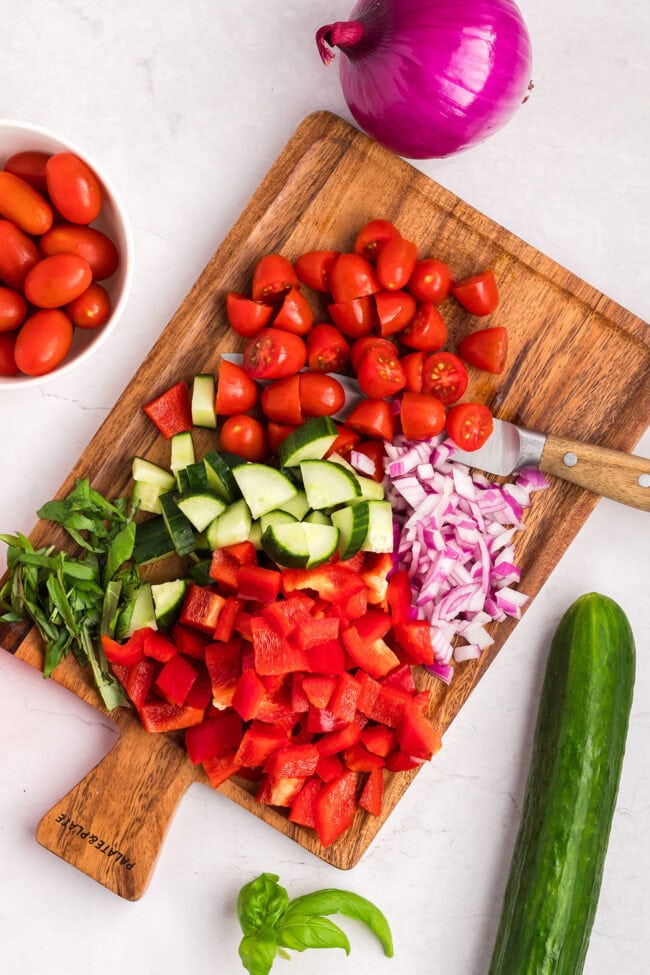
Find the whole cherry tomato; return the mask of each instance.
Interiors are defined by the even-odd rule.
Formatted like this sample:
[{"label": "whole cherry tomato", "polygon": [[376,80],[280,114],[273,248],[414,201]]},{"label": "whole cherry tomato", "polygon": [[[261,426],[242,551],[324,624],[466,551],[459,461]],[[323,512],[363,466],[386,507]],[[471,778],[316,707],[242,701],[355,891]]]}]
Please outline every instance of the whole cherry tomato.
[{"label": "whole cherry tomato", "polygon": [[38,376],[51,372],[64,360],[70,349],[73,336],[73,326],[67,315],[59,309],[49,309],[36,312],[22,326],[17,337],[15,349],[16,364],[23,373],[34,376]]},{"label": "whole cherry tomato", "polygon": [[309,368],[314,371],[327,373],[341,371],[347,364],[350,354],[350,347],[346,339],[336,327],[327,323],[322,323],[314,326],[306,338]]},{"label": "whole cherry tomato", "polygon": [[294,268],[300,282],[317,291],[327,293],[329,289],[329,273],[340,252],[329,250],[307,252],[299,257],[295,263]]},{"label": "whole cherry tomato", "polygon": [[111,310],[111,304],[109,296],[105,289],[94,281],[89,287],[65,307],[66,312],[75,326],[84,329],[93,329],[105,323],[109,318]]},{"label": "whole cherry tomato", "polygon": [[381,291],[374,296],[377,309],[380,335],[386,336],[400,332],[410,323],[416,312],[416,303],[414,298],[405,291],[399,290],[395,291]]},{"label": "whole cherry tomato", "polygon": [[303,420],[300,391],[300,375],[296,374],[269,384],[262,392],[261,399],[261,408],[268,420],[284,425],[296,426],[301,424]]},{"label": "whole cherry tomato", "polygon": [[374,335],[355,340],[351,350],[351,364],[355,373],[358,372],[362,359],[369,350],[377,348],[382,349],[388,355],[395,355],[396,350],[394,344],[388,340]]},{"label": "whole cherry tomato", "polygon": [[447,339],[447,330],[446,325],[437,308],[431,302],[424,302],[418,306],[417,313],[411,322],[401,334],[400,339],[405,346],[423,351],[433,351],[442,347]]},{"label": "whole cherry tomato", "polygon": [[325,455],[326,458],[333,454],[344,456],[350,452],[361,439],[360,435],[345,426],[336,425],[337,429],[337,437],[328,450]]},{"label": "whole cherry tomato", "polygon": [[366,352],[361,360],[357,373],[358,383],[363,393],[369,397],[382,398],[393,395],[402,390],[406,383],[404,371],[396,352],[394,349],[390,352],[380,347],[374,347]]},{"label": "whole cherry tomato", "polygon": [[331,376],[316,372],[304,372],[299,375],[300,387],[300,402],[303,415],[307,417],[334,415],[341,410],[345,402],[345,392],[342,385]]},{"label": "whole cherry tomato", "polygon": [[301,337],[281,329],[265,328],[256,336],[250,339],[244,350],[244,369],[253,379],[277,379],[297,373],[304,367],[307,357],[306,346]]},{"label": "whole cherry tomato", "polygon": [[381,219],[375,219],[363,226],[358,235],[354,247],[354,252],[369,261],[374,261],[382,247],[389,241],[400,237],[400,233],[394,225],[388,221]]},{"label": "whole cherry tomato", "polygon": [[55,226],[39,240],[39,249],[44,257],[62,253],[72,253],[84,258],[90,266],[94,280],[102,280],[111,276],[116,270],[119,264],[119,253],[113,241],[103,233],[91,227],[69,224],[60,224]]},{"label": "whole cherry tomato", "polygon": [[41,194],[45,194],[47,190],[45,172],[45,167],[50,154],[44,152],[28,150],[16,153],[7,160],[4,165],[4,170],[20,178],[31,185]]},{"label": "whole cherry tomato", "polygon": [[329,289],[335,303],[349,302],[353,300],[371,295],[380,290],[380,286],[373,267],[368,261],[356,254],[342,253],[335,261],[329,273]]},{"label": "whole cherry tomato", "polygon": [[220,362],[216,396],[216,411],[218,415],[231,415],[248,412],[256,403],[258,398],[258,387],[243,369],[238,365],[222,358]]},{"label": "whole cherry tomato", "polygon": [[18,328],[23,321],[27,312],[27,307],[23,297],[18,291],[0,286],[0,333],[12,331]]},{"label": "whole cherry tomato", "polygon": [[489,410],[484,404],[472,403],[463,403],[453,407],[448,411],[446,421],[446,428],[449,435],[456,445],[464,451],[473,451],[478,449],[486,442],[493,430],[493,419]]},{"label": "whole cherry tomato", "polygon": [[89,224],[98,216],[102,205],[102,191],[98,178],[91,168],[78,156],[69,152],[61,152],[50,157],[46,164],[46,179],[49,196],[58,212],[69,222],[77,224]]},{"label": "whole cherry tomato", "polygon": [[277,254],[271,254],[263,257],[258,261],[254,269],[252,285],[252,296],[255,301],[261,301],[272,305],[278,304],[286,293],[292,288],[299,288],[300,284],[293,266],[284,256]]},{"label": "whole cherry tomato", "polygon": [[18,375],[20,371],[16,363],[15,356],[15,347],[17,338],[17,334],[13,332],[8,332],[0,334],[0,376],[9,377]]},{"label": "whole cherry tomato", "polygon": [[295,426],[279,424],[271,421],[267,425],[267,430],[266,428],[268,446],[270,453],[274,455],[278,452],[279,446],[296,428]]},{"label": "whole cherry tomato", "polygon": [[491,314],[497,307],[499,303],[499,295],[496,280],[493,272],[489,270],[482,273],[462,280],[452,287],[452,294],[467,311],[474,315],[483,316]]},{"label": "whole cherry tomato", "polygon": [[25,297],[33,304],[42,308],[55,308],[70,303],[90,286],[92,279],[92,274],[88,261],[74,254],[57,254],[40,261],[30,270],[25,279],[24,288]]},{"label": "whole cherry tomato", "polygon": [[508,335],[505,327],[499,326],[485,329],[471,334],[463,338],[459,344],[459,352],[463,359],[472,366],[498,375],[504,371],[507,354],[508,342]]},{"label": "whole cherry tomato", "polygon": [[406,287],[418,259],[418,249],[415,243],[400,237],[389,241],[382,247],[378,254],[376,267],[377,275],[382,287],[387,290],[398,290]]},{"label": "whole cherry tomato", "polygon": [[358,444],[353,448],[354,452],[362,454],[373,468],[371,471],[365,464],[362,469],[359,465],[356,469],[362,474],[376,481],[381,482],[384,477],[384,460],[385,454],[383,441],[379,440],[368,440]]},{"label": "whole cherry tomato", "polygon": [[313,313],[308,302],[298,289],[292,287],[286,294],[273,322],[273,327],[283,329],[298,335],[304,335],[308,333],[313,323]]},{"label": "whole cherry tomato", "polygon": [[429,258],[419,261],[416,265],[409,280],[408,289],[418,302],[430,302],[435,305],[441,304],[451,293],[453,281],[450,269],[447,264],[437,259]]},{"label": "whole cherry tomato", "polygon": [[22,290],[27,273],[40,259],[39,251],[34,242],[14,224],[5,220],[0,220],[0,279],[9,287],[16,290]]},{"label": "whole cherry tomato", "polygon": [[406,389],[412,392],[422,393],[423,377],[423,367],[425,358],[425,354],[422,350],[405,355],[401,359],[402,366],[404,370],[406,382]]},{"label": "whole cherry tomato", "polygon": [[255,418],[242,414],[235,414],[227,418],[224,422],[220,432],[220,449],[236,454],[246,460],[253,462],[261,462],[268,456],[268,449],[265,430],[263,424]]},{"label": "whole cherry tomato", "polygon": [[226,311],[229,323],[235,332],[244,337],[250,337],[259,333],[271,321],[274,311],[272,306],[250,299],[241,293],[229,292],[226,297]]},{"label": "whole cherry tomato", "polygon": [[428,439],[435,436],[443,430],[445,425],[445,409],[440,400],[433,396],[414,392],[405,392],[402,398],[400,416],[402,431],[408,440],[419,440]]},{"label": "whole cherry tomato", "polygon": [[50,205],[29,183],[11,173],[4,171],[0,171],[0,215],[11,221],[27,234],[38,235],[46,233],[52,225],[53,215]]},{"label": "whole cherry tomato", "polygon": [[426,358],[423,367],[422,391],[426,394],[435,396],[445,405],[449,405],[462,397],[468,385],[468,374],[464,365],[458,357],[449,352],[435,352]]},{"label": "whole cherry tomato", "polygon": [[395,421],[389,403],[383,399],[368,398],[361,401],[352,411],[346,420],[346,426],[365,437],[378,438],[391,442],[393,441],[395,432]]}]

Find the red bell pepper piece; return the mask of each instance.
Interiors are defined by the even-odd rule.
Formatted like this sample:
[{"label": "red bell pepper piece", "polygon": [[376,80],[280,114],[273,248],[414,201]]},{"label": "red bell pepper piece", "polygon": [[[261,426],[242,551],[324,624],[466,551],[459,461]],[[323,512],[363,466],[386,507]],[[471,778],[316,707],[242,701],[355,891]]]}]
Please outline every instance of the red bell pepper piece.
[{"label": "red bell pepper piece", "polygon": [[173,642],[163,635],[150,629],[149,633],[144,639],[144,655],[162,663],[166,663],[176,656],[178,651],[176,646]]},{"label": "red bell pepper piece", "polygon": [[236,686],[232,701],[232,707],[239,714],[243,720],[248,721],[256,717],[259,709],[260,704],[266,693],[266,688],[254,670],[249,668],[244,670]]},{"label": "red bell pepper piece", "polygon": [[297,671],[291,674],[292,679],[291,684],[291,702],[293,711],[297,713],[305,713],[309,711],[310,705],[309,699],[305,693],[302,685],[303,675]]},{"label": "red bell pepper piece", "polygon": [[320,598],[328,602],[340,603],[361,590],[365,587],[364,581],[355,573],[344,565],[345,564],[325,564],[313,569],[285,569],[282,574],[282,590],[285,595],[295,590],[309,589],[316,592]]},{"label": "red bell pepper piece", "polygon": [[223,547],[222,551],[235,559],[239,566],[257,563],[257,552],[252,542],[247,541],[242,542]]},{"label": "red bell pepper piece", "polygon": [[381,756],[385,758],[397,749],[397,736],[395,730],[383,725],[372,725],[363,729],[361,736],[361,740],[367,749],[374,754]]},{"label": "red bell pepper piece", "polygon": [[417,758],[429,759],[441,748],[441,741],[440,736],[435,728],[418,707],[411,703],[405,710],[402,720],[397,728],[397,737],[401,750]]},{"label": "red bell pepper piece", "polygon": [[363,640],[370,642],[382,638],[391,630],[393,623],[391,617],[387,614],[377,610],[370,610],[355,621],[354,626],[357,631]]},{"label": "red bell pepper piece", "polygon": [[387,600],[394,623],[401,623],[408,621],[412,603],[412,592],[407,569],[401,569],[394,572],[388,581],[387,594]]},{"label": "red bell pepper piece", "polygon": [[240,566],[236,559],[225,550],[217,548],[213,551],[209,574],[210,578],[214,579],[221,589],[227,592],[234,593],[237,591],[237,573]]},{"label": "red bell pepper piece", "polygon": [[324,785],[316,800],[314,816],[317,830],[321,844],[325,847],[330,846],[337,839],[353,824],[356,808],[357,772],[345,771],[337,778]]},{"label": "red bell pepper piece", "polygon": [[316,773],[324,782],[328,782],[342,774],[344,767],[340,758],[335,754],[331,755],[320,755],[316,769]]},{"label": "red bell pepper piece", "polygon": [[298,777],[307,778],[315,773],[319,758],[318,749],[312,744],[290,744],[274,751],[264,765],[264,771],[273,778],[277,779],[286,777],[291,778]]},{"label": "red bell pepper piece", "polygon": [[311,705],[308,714],[306,727],[309,732],[316,734],[332,732],[346,726],[346,722],[339,718],[336,718],[329,710],[317,708]]},{"label": "red bell pepper piece", "polygon": [[383,769],[378,768],[371,771],[364,785],[359,801],[359,806],[373,815],[378,816],[381,812],[383,799],[384,781],[384,777]]},{"label": "red bell pepper piece", "polygon": [[[397,728],[403,718],[405,710],[411,700],[411,695],[399,688],[382,684],[376,697],[372,704],[363,708],[363,713],[373,720],[393,728]],[[360,704],[358,710],[362,710]]]},{"label": "red bell pepper piece", "polygon": [[205,647],[209,640],[207,636],[195,630],[185,627],[178,623],[175,623],[171,630],[171,637],[179,653],[200,660],[204,660],[205,654]]},{"label": "red bell pepper piece", "polygon": [[355,720],[341,728],[324,735],[316,743],[320,754],[323,756],[331,756],[357,743],[361,737],[361,733],[366,722],[365,716],[356,715]]},{"label": "red bell pepper piece", "polygon": [[244,565],[238,568],[236,575],[237,588],[241,598],[245,600],[252,600],[266,604],[271,603],[279,596],[282,573],[255,565]]},{"label": "red bell pepper piece", "polygon": [[351,595],[344,601],[340,605],[341,614],[344,619],[355,620],[363,616],[366,612],[368,604],[368,596],[365,587],[358,592]]},{"label": "red bell pepper piece", "polygon": [[110,665],[113,673],[117,678],[120,682],[126,691],[126,686],[129,672],[130,668],[124,665],[114,663]]},{"label": "red bell pepper piece", "polygon": [[317,644],[306,651],[308,665],[305,669],[313,673],[328,674],[338,674],[343,672],[345,668],[345,655],[344,648],[340,640],[336,639]]},{"label": "red bell pepper piece", "polygon": [[432,664],[434,660],[434,652],[431,637],[431,628],[429,622],[425,620],[413,620],[396,624],[394,631],[395,638],[400,648],[412,662],[424,664]]},{"label": "red bell pepper piece", "polygon": [[183,705],[190,690],[198,675],[194,667],[184,658],[180,654],[176,654],[165,663],[156,680],[155,684],[157,689],[163,698],[173,704]]},{"label": "red bell pepper piece", "polygon": [[203,763],[203,767],[212,787],[216,789],[231,776],[240,772],[241,766],[235,760],[235,753],[234,749],[223,755],[207,759]]},{"label": "red bell pepper piece", "polygon": [[302,688],[310,703],[315,709],[326,709],[335,687],[337,683],[337,679],[333,677],[319,676],[305,676],[302,680]]},{"label": "red bell pepper piece", "polygon": [[361,689],[360,685],[351,674],[346,672],[339,675],[336,685],[329,702],[329,709],[336,716],[346,721],[350,722],[354,719],[357,708],[357,702],[360,695]]},{"label": "red bell pepper piece", "polygon": [[366,559],[366,552],[360,551],[350,558],[343,561],[344,567],[349,569],[355,573],[359,573],[363,567]]},{"label": "red bell pepper piece", "polygon": [[210,677],[204,665],[199,664],[199,670],[197,678],[189,692],[185,700],[185,705],[190,705],[194,707],[206,709],[212,703],[212,686]]},{"label": "red bell pepper piece", "polygon": [[158,733],[184,729],[200,723],[204,717],[204,709],[196,708],[186,705],[181,706],[164,701],[151,701],[144,704],[139,710],[140,718],[144,728],[148,732]]},{"label": "red bell pepper piece", "polygon": [[373,769],[382,768],[385,764],[384,758],[371,752],[360,742],[342,751],[341,756],[343,762],[347,768],[353,771],[372,771]]},{"label": "red bell pepper piece", "polygon": [[136,708],[141,708],[145,702],[153,680],[155,670],[154,664],[149,661],[143,660],[127,669],[125,689],[130,699]]},{"label": "red bell pepper piece", "polygon": [[165,438],[169,439],[175,434],[193,429],[190,397],[186,385],[182,380],[143,407],[144,411],[154,423]]},{"label": "red bell pepper piece", "polygon": [[129,667],[141,662],[144,658],[144,653],[141,642],[133,643],[129,640],[125,644],[121,644],[104,634],[101,634],[101,640],[102,648],[109,663]]},{"label": "red bell pepper piece", "polygon": [[315,807],[316,799],[323,787],[323,783],[318,778],[314,777],[307,780],[293,801],[289,817],[289,821],[307,827],[315,829]]},{"label": "red bell pepper piece", "polygon": [[424,763],[425,759],[412,756],[401,750],[397,750],[386,759],[386,769],[392,772],[399,772],[411,770],[418,767]]},{"label": "red bell pepper piece", "polygon": [[185,743],[191,763],[195,765],[204,762],[209,759],[221,756],[238,748],[243,736],[243,725],[240,717],[232,711],[228,710],[211,716],[198,725],[187,729],[185,736]]},{"label": "red bell pepper piece", "polygon": [[291,806],[304,785],[305,780],[301,777],[288,777],[277,779],[267,775],[262,778],[261,785],[256,797],[260,803],[285,807]]},{"label": "red bell pepper piece", "polygon": [[306,651],[317,644],[337,639],[339,635],[340,625],[340,618],[325,617],[321,619],[312,619],[300,622],[296,628],[292,637],[295,642],[302,650]]},{"label": "red bell pepper piece", "polygon": [[419,708],[425,715],[429,709],[431,701],[431,693],[430,689],[426,689],[414,695],[413,700],[413,704]]},{"label": "red bell pepper piece", "polygon": [[393,571],[393,559],[390,553],[368,553],[361,573],[361,577],[367,587],[368,604],[379,605],[384,604],[387,595],[388,585],[388,575]]},{"label": "red bell pepper piece", "polygon": [[381,684],[388,686],[397,687],[407,692],[409,695],[414,696],[416,692],[416,687],[413,676],[413,668],[408,664],[404,664],[392,671],[388,675],[382,679]]},{"label": "red bell pepper piece", "polygon": [[300,714],[293,711],[290,691],[288,686],[282,686],[280,689],[266,693],[258,708],[256,720],[270,724],[276,725],[288,733],[296,726],[300,719]]},{"label": "red bell pepper piece", "polygon": [[374,704],[382,686],[363,670],[358,670],[355,675],[355,678],[359,684],[361,689],[359,697],[357,701],[357,709],[365,715],[368,715]]},{"label": "red bell pepper piece", "polygon": [[288,737],[284,729],[255,720],[245,732],[236,754],[235,759],[240,765],[249,767],[264,766],[265,762],[274,751],[287,743]]},{"label": "red bell pepper piece", "polygon": [[242,608],[240,607],[236,615],[234,623],[234,630],[246,640],[251,641],[252,639],[252,615]]},{"label": "red bell pepper piece", "polygon": [[234,629],[236,617],[239,610],[243,604],[241,600],[234,596],[228,596],[220,614],[213,636],[213,640],[226,642],[231,639]]},{"label": "red bell pepper piece", "polygon": [[383,676],[400,664],[399,659],[381,638],[368,642],[360,635],[355,624],[344,632],[342,638],[346,649],[352,658],[356,666],[360,667],[372,676],[377,678]]},{"label": "red bell pepper piece", "polygon": [[255,669],[259,675],[285,674],[294,671],[302,671],[307,669],[308,662],[305,653],[289,641],[279,636],[266,621],[263,617],[254,616],[251,621],[251,626],[255,664]]},{"label": "red bell pepper piece", "polygon": [[236,687],[241,675],[241,641],[237,637],[227,643],[215,642],[207,645],[205,661],[211,681],[214,706],[221,709],[231,706]]},{"label": "red bell pepper piece", "polygon": [[265,689],[265,693],[274,693],[286,686],[290,676],[286,674],[280,674],[278,675],[264,675],[260,676],[260,680]]},{"label": "red bell pepper piece", "polygon": [[302,592],[297,592],[288,598],[271,603],[263,608],[262,615],[281,637],[288,637],[295,627],[311,619],[311,610],[314,605],[314,600]]},{"label": "red bell pepper piece", "polygon": [[213,590],[209,588],[200,586],[194,583],[190,583],[185,596],[179,620],[181,624],[196,628],[201,631],[212,635],[216,627],[220,613],[226,600]]}]

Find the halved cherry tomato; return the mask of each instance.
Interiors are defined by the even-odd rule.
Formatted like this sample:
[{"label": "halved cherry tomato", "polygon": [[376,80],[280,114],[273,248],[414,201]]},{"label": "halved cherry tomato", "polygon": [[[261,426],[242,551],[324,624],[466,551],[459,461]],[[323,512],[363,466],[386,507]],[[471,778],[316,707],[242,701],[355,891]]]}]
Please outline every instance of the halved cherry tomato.
[{"label": "halved cherry tomato", "polygon": [[220,446],[222,450],[231,452],[251,462],[261,462],[266,458],[268,450],[265,430],[263,424],[255,418],[242,414],[235,414],[227,418],[224,422],[220,432]]},{"label": "halved cherry tomato", "polygon": [[300,256],[294,264],[295,271],[301,283],[315,290],[327,293],[329,289],[328,277],[332,266],[339,255],[339,251],[324,250],[308,252]]},{"label": "halved cherry tomato", "polygon": [[416,244],[400,237],[389,241],[381,248],[377,258],[377,276],[383,288],[387,290],[397,290],[406,287],[417,261],[418,251]]},{"label": "halved cherry tomato", "polygon": [[250,339],[245,347],[243,365],[250,377],[257,379],[277,379],[294,374],[302,369],[306,363],[307,353],[305,344],[301,337],[281,329],[265,328],[256,336]]},{"label": "halved cherry tomato", "polygon": [[295,426],[300,425],[303,421],[300,392],[300,376],[296,374],[269,384],[261,393],[261,408],[267,419],[280,424]]},{"label": "halved cherry tomato", "polygon": [[468,385],[468,374],[464,365],[458,357],[449,352],[436,352],[426,358],[423,367],[423,375],[422,390],[425,394],[435,396],[445,405],[449,405],[462,397]]},{"label": "halved cherry tomato", "polygon": [[508,340],[507,330],[502,325],[481,330],[464,337],[459,344],[459,352],[463,359],[472,366],[492,373],[499,374],[503,372],[507,356]]},{"label": "halved cherry tomato", "polygon": [[300,335],[304,335],[308,333],[313,323],[313,313],[309,304],[297,288],[291,288],[286,294],[273,322],[273,327],[282,329]]},{"label": "halved cherry tomato", "polygon": [[445,408],[441,401],[433,396],[412,392],[405,392],[401,401],[400,417],[403,434],[410,440],[422,440],[435,436],[442,431],[445,425]]},{"label": "halved cherry tomato", "polygon": [[227,416],[246,412],[254,406],[258,398],[258,387],[241,366],[222,358],[220,362],[216,396],[216,411],[218,415]]},{"label": "halved cherry tomato", "polygon": [[394,355],[396,350],[394,344],[387,339],[373,335],[369,335],[356,340],[353,345],[351,351],[351,364],[355,373],[358,372],[359,367],[363,358],[368,351],[375,348],[381,348],[388,354]]},{"label": "halved cherry tomato", "polygon": [[357,405],[346,420],[346,425],[363,436],[374,438],[380,438],[392,442],[395,431],[395,421],[389,405],[384,399],[367,398]]},{"label": "halved cherry tomato", "polygon": [[234,331],[244,337],[250,337],[259,333],[270,321],[274,313],[273,306],[250,299],[241,293],[229,292],[226,297],[226,313],[230,324]]},{"label": "halved cherry tomato", "polygon": [[84,292],[67,305],[65,309],[73,324],[81,328],[90,329],[98,327],[109,319],[111,308],[109,295],[100,284],[93,282]]},{"label": "halved cherry tomato", "polygon": [[92,279],[92,274],[88,261],[74,254],[57,254],[40,261],[30,270],[25,279],[24,286],[25,297],[33,304],[42,308],[56,308],[71,302],[90,286]]},{"label": "halved cherry tomato", "polygon": [[291,288],[299,288],[300,284],[293,266],[284,256],[277,254],[271,254],[263,257],[259,260],[254,269],[252,285],[252,296],[255,301],[260,301],[270,304],[277,304]]},{"label": "halved cherry tomato", "polygon": [[369,262],[357,254],[341,253],[334,263],[329,273],[329,290],[335,303],[348,302],[358,298],[371,295],[380,290],[380,286],[373,267]]},{"label": "halved cherry tomato", "polygon": [[370,334],[376,322],[376,309],[372,296],[366,296],[351,301],[334,303],[327,306],[330,316],[335,324],[346,337],[353,340]]},{"label": "halved cherry tomato", "polygon": [[79,224],[89,224],[98,216],[102,205],[102,190],[96,174],[81,158],[71,152],[61,152],[50,157],[46,164],[46,177],[48,193],[57,211],[69,222]]},{"label": "halved cherry tomato", "polygon": [[365,395],[376,398],[381,398],[393,395],[403,389],[406,383],[404,371],[396,352],[394,349],[390,352],[380,347],[375,347],[365,352],[357,371],[357,377],[360,388]]},{"label": "halved cherry tomato", "polygon": [[20,371],[16,363],[15,356],[15,348],[17,336],[15,332],[0,333],[0,376],[8,377],[18,375]]},{"label": "halved cherry tomato", "polygon": [[384,460],[385,454],[383,441],[379,440],[368,440],[358,444],[353,448],[355,452],[362,454],[368,459],[373,466],[373,470],[357,468],[360,473],[376,481],[381,482],[384,476]]},{"label": "halved cherry tomato", "polygon": [[59,309],[50,309],[36,312],[24,323],[18,334],[15,347],[15,357],[18,368],[27,375],[38,376],[48,373],[57,367],[64,360],[71,346],[73,335],[73,326],[67,315]]},{"label": "halved cherry tomato", "polygon": [[0,286],[0,333],[12,331],[18,328],[24,320],[27,312],[27,306],[23,297],[20,293],[12,289]]},{"label": "halved cherry tomato", "polygon": [[267,439],[269,451],[273,454],[277,454],[279,446],[296,428],[295,426],[280,424],[270,421],[267,425]]},{"label": "halved cherry tomato", "polygon": [[404,370],[406,382],[406,389],[412,392],[422,393],[423,375],[423,369],[425,354],[423,351],[409,353],[401,358],[402,366]]},{"label": "halved cherry tomato", "polygon": [[337,426],[338,435],[336,439],[325,454],[326,458],[333,454],[337,454],[344,456],[350,452],[361,439],[360,435],[344,426]]},{"label": "halved cherry tomato", "polygon": [[499,295],[496,280],[493,272],[489,270],[482,273],[462,280],[452,287],[452,294],[467,311],[474,315],[483,316],[491,314],[497,307],[499,303]]},{"label": "halved cherry tomato", "polygon": [[14,154],[4,164],[4,170],[20,178],[35,188],[39,193],[43,194],[47,192],[45,172],[45,167],[50,154],[44,152],[27,150]]},{"label": "halved cherry tomato", "polygon": [[0,280],[9,287],[16,290],[22,290],[27,273],[40,259],[39,251],[34,242],[13,223],[5,220],[0,220]]},{"label": "halved cherry tomato", "polygon": [[341,371],[346,365],[350,356],[350,347],[347,341],[339,329],[327,323],[322,323],[314,326],[306,338],[309,368],[315,371],[324,373]]},{"label": "halved cherry tomato", "polygon": [[342,385],[333,377],[319,372],[304,372],[299,375],[300,385],[300,402],[304,416],[309,417],[332,415],[340,411],[345,403],[345,392]]},{"label": "halved cherry tomato", "polygon": [[450,437],[459,448],[466,451],[473,451],[479,449],[487,440],[493,429],[493,419],[489,410],[484,404],[472,403],[464,403],[453,407],[447,412],[446,428]]},{"label": "halved cherry tomato", "polygon": [[437,259],[429,258],[417,262],[409,280],[408,289],[418,302],[430,302],[435,305],[441,304],[451,293],[453,281],[450,269],[447,264]]},{"label": "halved cherry tomato", "polygon": [[374,219],[362,227],[355,241],[354,252],[369,261],[374,261],[382,247],[390,240],[400,237],[400,233],[392,223],[382,219]]},{"label": "halved cherry tomato", "polygon": [[53,215],[50,205],[29,183],[9,172],[0,171],[0,215],[11,221],[27,234],[38,235],[46,233],[52,225]]},{"label": "halved cherry tomato", "polygon": [[416,312],[416,303],[414,298],[405,291],[399,290],[395,291],[380,291],[375,296],[380,335],[387,336],[402,331],[411,321]]},{"label": "halved cherry tomato", "polygon": [[69,224],[60,224],[55,226],[39,240],[39,249],[44,257],[60,253],[72,253],[83,257],[90,265],[94,280],[102,280],[112,275],[118,267],[119,255],[116,246],[109,237],[92,227]]},{"label": "halved cherry tomato", "polygon": [[403,344],[415,349],[425,351],[433,351],[442,347],[447,339],[447,330],[446,325],[437,308],[431,302],[424,302],[418,306],[417,313],[411,322],[401,334],[400,339]]}]

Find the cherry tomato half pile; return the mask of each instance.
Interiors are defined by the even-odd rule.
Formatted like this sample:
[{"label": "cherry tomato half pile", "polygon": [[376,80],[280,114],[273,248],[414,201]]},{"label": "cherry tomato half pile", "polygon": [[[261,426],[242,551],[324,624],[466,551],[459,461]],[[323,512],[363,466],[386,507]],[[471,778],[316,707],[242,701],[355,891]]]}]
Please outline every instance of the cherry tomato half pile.
[{"label": "cherry tomato half pile", "polygon": [[111,276],[118,267],[119,255],[116,246],[108,236],[90,225],[99,215],[102,205],[102,191],[98,178],[86,163],[73,153],[63,152],[52,155],[44,152],[23,151],[9,158],[0,172],[0,376],[28,375],[39,376],[50,372],[61,364],[70,350],[75,328],[94,329],[104,324],[110,316],[111,306],[107,291],[99,282]]}]

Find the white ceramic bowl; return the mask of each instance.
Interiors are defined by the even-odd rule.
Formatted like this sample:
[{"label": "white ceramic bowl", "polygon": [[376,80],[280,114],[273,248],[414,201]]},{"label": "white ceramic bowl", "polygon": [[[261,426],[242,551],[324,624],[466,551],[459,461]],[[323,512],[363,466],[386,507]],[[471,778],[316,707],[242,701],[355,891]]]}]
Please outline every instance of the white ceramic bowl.
[{"label": "white ceramic bowl", "polygon": [[112,308],[111,315],[105,324],[95,329],[75,329],[72,346],[65,360],[53,371],[44,375],[34,377],[20,374],[14,377],[0,376],[0,392],[4,389],[18,390],[22,388],[38,385],[50,379],[62,377],[90,358],[116,327],[125,305],[131,285],[133,262],[133,247],[131,230],[124,206],[116,190],[98,163],[82,149],[41,126],[0,118],[0,170],[9,157],[18,152],[27,150],[44,151],[52,154],[63,151],[70,151],[81,157],[97,174],[103,188],[103,204],[101,213],[92,226],[106,233],[116,244],[120,257],[118,269],[110,278],[101,282],[109,294]]}]

